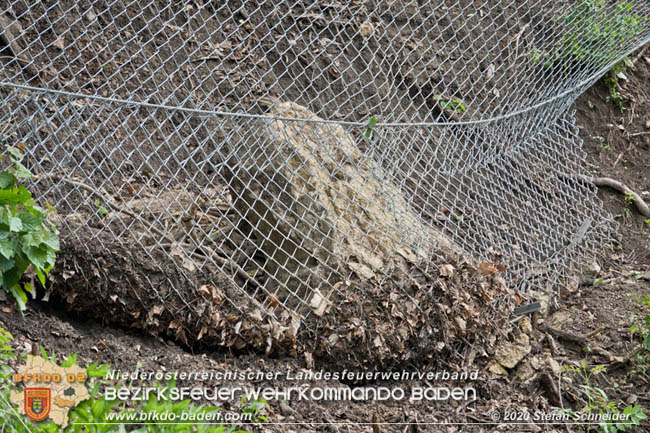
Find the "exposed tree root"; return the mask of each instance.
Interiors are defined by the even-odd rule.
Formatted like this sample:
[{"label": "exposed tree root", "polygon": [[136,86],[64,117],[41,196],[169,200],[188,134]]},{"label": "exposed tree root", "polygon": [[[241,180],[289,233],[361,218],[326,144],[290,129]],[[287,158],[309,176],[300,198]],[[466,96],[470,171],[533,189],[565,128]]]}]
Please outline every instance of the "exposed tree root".
[{"label": "exposed tree root", "polygon": [[630,189],[629,187],[622,183],[613,179],[606,177],[599,177],[591,179],[591,182],[595,185],[599,187],[608,187],[617,191],[623,194],[628,194],[635,198],[633,202],[639,212],[644,216],[650,218],[650,208],[639,195]]}]

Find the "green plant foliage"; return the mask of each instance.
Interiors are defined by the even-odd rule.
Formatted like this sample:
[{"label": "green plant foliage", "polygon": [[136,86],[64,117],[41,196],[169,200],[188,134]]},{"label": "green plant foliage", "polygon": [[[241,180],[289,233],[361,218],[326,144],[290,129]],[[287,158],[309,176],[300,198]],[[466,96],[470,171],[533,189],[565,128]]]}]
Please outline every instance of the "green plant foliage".
[{"label": "green plant foliage", "polygon": [[629,331],[632,336],[640,339],[640,345],[635,351],[632,359],[634,364],[631,373],[633,375],[641,375],[647,377],[650,369],[650,296],[646,296],[640,297],[634,296],[637,302],[644,312],[640,315],[632,315],[630,318],[631,325]]},{"label": "green plant foliage", "polygon": [[631,61],[629,58],[626,58],[616,64],[608,74],[603,78],[603,82],[608,90],[607,101],[613,104],[623,113],[625,109],[622,96],[619,90],[619,76],[628,68],[634,67]]},{"label": "green plant foliage", "polygon": [[100,202],[99,199],[96,199],[94,203],[97,208],[97,210],[98,214],[102,217],[106,216],[108,213],[108,211],[103,207],[102,207]]},{"label": "green plant foliage", "polygon": [[372,137],[373,133],[373,129],[376,125],[377,124],[377,120],[376,116],[371,116],[367,123],[366,128],[363,135],[365,140],[370,140]]},{"label": "green plant foliage", "polygon": [[[586,360],[582,360],[580,366],[564,366],[564,370],[573,373],[582,380],[583,384],[581,387],[587,399],[587,404],[581,411],[583,414],[596,413],[601,415],[603,419],[609,419],[599,423],[600,432],[607,433],[625,432],[629,428],[633,426],[638,426],[643,420],[647,419],[644,409],[640,406],[629,405],[625,407],[622,413],[627,416],[626,422],[621,422],[610,420],[615,415],[621,413],[617,406],[615,402],[610,401],[605,391],[602,389],[593,385],[592,380],[594,376],[606,373],[606,367],[602,365],[588,366]],[[564,412],[571,414],[570,410]],[[588,426],[586,431],[591,431]]]},{"label": "green plant foliage", "polygon": [[633,194],[629,192],[625,192],[624,195],[625,204],[624,209],[623,208],[624,212],[628,217],[631,213],[630,208],[633,203],[634,203],[635,199],[634,194]]},{"label": "green plant foliage", "polygon": [[247,405],[246,399],[242,396],[241,403],[244,407],[242,411],[245,414],[250,414],[253,422],[257,423],[261,421],[265,422],[269,422],[268,418],[262,414],[263,410],[269,405],[263,398],[259,398],[255,400],[249,401]]},{"label": "green plant foliage", "polygon": [[[149,399],[133,408],[127,408],[121,400],[107,400],[99,392],[100,384],[98,383],[89,391],[91,398],[81,403],[70,412],[70,425],[64,432],[69,433],[84,433],[88,432],[105,433],[120,433],[125,431],[124,427],[126,420],[133,420],[138,421],[143,413],[151,416],[155,421],[140,422],[138,428],[129,431],[133,433],[232,433],[250,433],[242,430],[237,430],[235,426],[230,426],[188,421],[178,422],[183,414],[188,420],[199,419],[201,414],[218,412],[220,408],[212,406],[199,406],[192,404],[190,400],[174,401],[170,399],[169,391],[175,384],[172,380],[162,389],[163,400],[157,400],[157,393],[151,393]],[[107,370],[109,366],[98,366],[94,364],[87,370],[89,376]],[[161,420],[168,417],[169,421]],[[120,414],[119,418],[114,415]]]},{"label": "green plant foliage", "polygon": [[[152,393],[149,400],[129,408],[120,400],[106,400],[100,393],[102,382],[97,380],[89,391],[90,398],[80,403],[69,412],[69,424],[63,432],[68,433],[126,433],[126,423],[115,419],[135,419],[142,413],[174,414],[179,418],[182,413],[192,419],[202,413],[220,411],[218,407],[193,405],[190,400],[176,401],[157,401]],[[0,433],[58,433],[62,431],[60,426],[48,421],[36,423],[17,412],[15,405],[10,401],[10,393],[13,388],[12,377],[13,371],[9,365],[16,357],[10,345],[13,336],[0,327]],[[175,424],[171,422],[157,421],[149,423],[136,425],[134,429],[130,427],[129,431],[139,433],[170,433],[174,432],[221,433],[251,433],[231,426],[212,424],[198,424],[191,422],[183,424]],[[111,367],[106,364],[93,363],[85,369],[89,378],[103,378]],[[41,349],[44,358],[63,367],[68,367],[77,364],[77,357],[75,353],[59,363],[54,353],[48,355],[45,351]],[[265,418],[259,414],[266,403],[262,401],[252,408],[256,420]],[[172,381],[166,388],[166,390],[175,385]],[[242,413],[248,413],[246,407]]]},{"label": "green plant foliage", "polygon": [[58,232],[48,218],[48,212],[42,208],[32,199],[32,195],[21,182],[31,178],[32,174],[21,162],[23,155],[17,147],[6,147],[11,165],[7,170],[0,172],[0,271],[0,280],[5,291],[11,293],[15,299],[21,311],[25,309],[27,298],[25,291],[32,292],[33,288],[31,284],[20,285],[20,279],[31,264],[42,285],[45,285],[45,277],[54,266],[56,254],[59,250]]},{"label": "green plant foliage", "polygon": [[[2,328],[0,328],[0,432],[15,433],[45,432],[28,419],[18,413],[14,405],[10,400],[10,395],[12,387],[12,377],[13,371],[9,364],[9,362],[16,359],[14,352],[10,345],[13,338],[11,334]],[[55,432],[58,430],[54,429],[49,431]]]},{"label": "green plant foliage", "polygon": [[451,110],[461,114],[466,112],[466,107],[464,103],[460,98],[456,97],[451,99],[447,99],[441,95],[437,94],[433,96],[433,100],[438,103],[441,108]]},{"label": "green plant foliage", "polygon": [[638,15],[633,12],[634,5],[630,2],[620,1],[613,6],[604,0],[579,0],[562,15],[556,18],[560,22],[565,25],[564,36],[548,51],[533,48],[530,57],[534,65],[542,64],[546,69],[560,64],[566,69],[578,66],[582,67],[586,66],[594,70],[607,66],[625,54],[622,50],[637,36],[641,33],[643,24],[647,18]]},{"label": "green plant foliage", "polygon": [[582,0],[570,8],[559,20],[565,24],[567,28],[565,35],[556,45],[554,55],[554,61],[575,62],[596,67],[603,67],[611,63],[622,55],[621,48],[626,46],[633,38],[640,34],[645,18],[633,13],[633,4],[628,2],[617,2],[612,13],[604,0]]}]

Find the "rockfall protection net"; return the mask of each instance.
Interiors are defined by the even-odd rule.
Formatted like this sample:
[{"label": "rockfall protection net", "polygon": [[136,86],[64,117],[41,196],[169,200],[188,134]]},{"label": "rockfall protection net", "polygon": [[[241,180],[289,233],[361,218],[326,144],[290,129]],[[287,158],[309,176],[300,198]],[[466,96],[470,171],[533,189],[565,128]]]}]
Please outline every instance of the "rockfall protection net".
[{"label": "rockfall protection net", "polygon": [[[198,293],[239,308],[251,301],[266,314],[286,310],[323,315],[332,293],[344,289],[349,280],[381,281],[390,269],[427,265],[452,250],[498,266],[510,284],[522,291],[566,285],[569,274],[611,241],[611,219],[604,213],[589,180],[571,107],[576,97],[626,55],[650,39],[650,4],[646,1],[573,0],[569,1],[311,1],[39,1],[0,1],[0,128],[3,145],[25,144],[27,165],[35,174],[36,197],[54,204],[64,245],[82,245],[76,253],[92,256],[100,249],[123,252],[123,257],[143,264],[141,276],[164,305],[172,294],[191,307]],[[127,277],[103,273],[99,259],[94,277],[111,284]]]}]

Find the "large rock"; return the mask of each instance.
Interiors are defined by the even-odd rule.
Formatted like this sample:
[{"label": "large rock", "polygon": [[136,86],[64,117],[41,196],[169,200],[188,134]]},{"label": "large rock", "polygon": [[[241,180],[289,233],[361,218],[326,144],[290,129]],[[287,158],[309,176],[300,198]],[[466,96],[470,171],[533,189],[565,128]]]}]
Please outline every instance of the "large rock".
[{"label": "large rock", "polygon": [[400,191],[380,166],[361,152],[353,139],[340,125],[327,123],[304,107],[289,102],[276,105],[270,110],[269,116],[308,120],[263,119],[255,135],[255,148],[237,151],[237,170],[234,175],[239,191],[235,191],[235,207],[244,215],[267,258],[265,270],[274,284],[267,283],[267,289],[281,288],[281,295],[286,295],[285,288],[307,301],[312,290],[317,289],[324,293],[336,282],[354,272],[361,278],[379,277],[390,268],[427,259],[440,250],[461,253],[460,249],[444,235],[428,226],[410,207]]}]

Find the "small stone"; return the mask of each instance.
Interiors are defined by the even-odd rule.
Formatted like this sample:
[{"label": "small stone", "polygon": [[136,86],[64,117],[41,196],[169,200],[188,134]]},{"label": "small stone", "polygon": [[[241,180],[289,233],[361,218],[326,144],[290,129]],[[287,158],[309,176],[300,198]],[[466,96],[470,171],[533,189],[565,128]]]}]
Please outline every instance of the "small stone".
[{"label": "small stone", "polygon": [[538,370],[540,369],[542,365],[539,358],[537,356],[533,356],[530,360],[530,364],[533,369]]},{"label": "small stone", "polygon": [[290,417],[292,416],[295,417],[299,417],[299,415],[297,411],[289,406],[284,400],[280,399],[279,400],[279,408],[282,415]]},{"label": "small stone", "polygon": [[524,362],[519,364],[515,373],[515,377],[518,381],[523,383],[527,382],[532,379],[535,375],[535,371],[531,366],[529,362]]},{"label": "small stone", "polygon": [[515,367],[523,358],[531,352],[531,348],[529,338],[526,334],[521,333],[515,342],[506,342],[501,344],[495,351],[495,360],[504,367],[511,369]]},{"label": "small stone", "polygon": [[461,334],[465,334],[467,330],[466,321],[464,320],[460,317],[456,316],[454,319],[455,322],[457,327],[461,333]]},{"label": "small stone", "polygon": [[560,329],[564,328],[566,324],[571,323],[573,320],[572,316],[569,312],[565,310],[555,312],[548,320],[548,323],[551,327]]},{"label": "small stone", "polygon": [[547,365],[552,372],[553,374],[558,375],[562,373],[562,368],[560,364],[553,358],[548,357],[550,358],[547,358]]},{"label": "small stone", "polygon": [[520,324],[520,329],[525,333],[529,335],[531,335],[533,332],[532,326],[529,317],[525,317],[521,319]]},{"label": "small stone", "polygon": [[540,304],[541,306],[539,311],[542,317],[547,317],[550,311],[549,309],[551,298],[551,294],[547,292],[535,291],[530,290],[531,295],[533,295]]},{"label": "small stone", "polygon": [[450,277],[452,276],[454,271],[454,267],[449,264],[445,264],[440,266],[440,275],[444,277]]},{"label": "small stone", "polygon": [[500,364],[496,362],[493,362],[489,364],[488,368],[487,368],[490,373],[495,376],[507,376],[507,371]]},{"label": "small stone", "polygon": [[601,270],[600,266],[597,262],[593,261],[584,269],[584,271],[585,275],[591,277],[596,277],[600,274]]},{"label": "small stone", "polygon": [[96,14],[91,10],[86,13],[85,17],[88,22],[94,22],[96,18]]},{"label": "small stone", "polygon": [[33,346],[31,342],[29,341],[25,341],[20,345],[18,347],[18,352],[23,355],[30,354],[32,353]]},{"label": "small stone", "polygon": [[650,129],[650,120],[647,120],[645,124],[646,128],[649,129]]},{"label": "small stone", "polygon": [[366,37],[370,37],[373,33],[374,31],[374,27],[371,22],[366,22],[360,25],[360,32],[362,36]]}]

